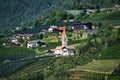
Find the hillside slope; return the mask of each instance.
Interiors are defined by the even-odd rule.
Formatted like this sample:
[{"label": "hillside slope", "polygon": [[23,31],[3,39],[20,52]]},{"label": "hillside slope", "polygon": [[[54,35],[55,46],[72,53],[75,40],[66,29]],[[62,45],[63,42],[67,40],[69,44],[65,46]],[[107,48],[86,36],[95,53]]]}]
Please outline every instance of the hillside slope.
[{"label": "hillside slope", "polygon": [[90,16],[84,20],[88,21],[97,22],[109,23],[117,25],[120,25],[119,22],[120,24],[120,18],[119,20],[120,16],[120,11],[116,11],[118,12],[106,13],[98,13],[94,15]]},{"label": "hillside slope", "polygon": [[81,0],[81,3],[88,5],[98,6],[97,5],[100,7],[109,7],[114,5],[115,4],[119,3],[119,0]]},{"label": "hillside slope", "polygon": [[59,0],[51,0],[53,1],[49,0],[36,0],[38,1],[32,0],[0,0],[0,30],[12,28],[10,27],[16,27],[22,25],[26,23],[30,24],[28,25],[33,24],[30,22],[36,21],[34,20],[38,18],[38,17],[43,15],[44,13],[44,16],[49,12],[52,10],[67,9],[71,6],[73,5],[73,1],[71,0],[63,0],[65,1]]},{"label": "hillside slope", "polygon": [[32,0],[9,0],[11,1],[7,0],[0,0],[0,12],[1,10],[0,15],[0,31],[4,30],[5,29],[9,29],[26,24],[32,25],[36,19],[37,19],[42,16],[44,16],[50,12],[52,10],[69,9],[75,4],[77,3],[81,3],[85,5],[91,5],[95,6],[99,5],[101,7],[108,7],[113,5],[119,1],[113,0],[63,0],[65,1],[59,0],[36,0],[38,1]]}]

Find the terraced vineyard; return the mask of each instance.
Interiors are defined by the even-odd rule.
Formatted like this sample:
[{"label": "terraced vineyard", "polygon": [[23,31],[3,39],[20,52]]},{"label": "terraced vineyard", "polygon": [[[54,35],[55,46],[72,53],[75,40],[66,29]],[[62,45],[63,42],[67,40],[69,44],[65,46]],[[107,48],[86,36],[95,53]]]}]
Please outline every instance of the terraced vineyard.
[{"label": "terraced vineyard", "polygon": [[120,60],[120,59],[117,59],[113,60],[96,60],[92,61],[87,64],[86,64],[83,66],[78,66],[73,69],[70,69],[74,71],[75,70],[81,70],[91,72],[98,73],[111,74],[116,67],[117,69],[118,64],[119,66]]},{"label": "terraced vineyard", "polygon": [[102,80],[106,79],[108,75],[112,74],[112,72],[113,72],[116,67],[117,69],[118,64],[119,66],[120,59],[115,59],[117,60],[100,60],[92,61],[87,64],[83,66],[78,66],[72,69],[71,69],[68,71],[69,75],[69,76],[66,77],[70,79],[67,80]]},{"label": "terraced vineyard", "polygon": [[20,71],[19,71],[13,75],[12,74],[11,78],[16,76],[16,78],[19,78],[29,75],[27,74],[32,72],[33,73],[39,71],[40,71],[44,68],[46,68],[50,65],[50,61],[52,61],[52,59],[42,59],[44,60],[40,60],[28,66]]},{"label": "terraced vineyard", "polygon": [[84,71],[72,71],[68,72],[70,73],[69,77],[70,75],[69,80],[104,80],[104,79],[106,75],[104,74],[93,73]]},{"label": "terraced vineyard", "polygon": [[0,66],[0,77],[4,77],[8,76],[22,68],[36,61],[37,60],[28,60],[26,61],[11,62],[4,65]]},{"label": "terraced vineyard", "polygon": [[[17,76],[16,77],[18,76],[20,77],[25,74],[26,74],[26,72],[36,71],[43,68],[41,67],[45,67],[47,64],[48,66],[48,64],[51,59],[51,58],[55,58],[52,56],[44,56],[46,57],[41,57],[29,59],[24,60],[14,61],[8,63],[0,66],[0,77],[7,77],[16,72],[17,72],[18,73],[14,74],[15,76],[13,77]],[[21,70],[22,71],[18,72],[17,71]],[[25,69],[23,68],[26,67]],[[23,71],[25,72],[22,72]]]},{"label": "terraced vineyard", "polygon": [[1,55],[0,57],[0,61],[8,60],[13,61],[19,60],[24,58],[33,57],[33,55],[29,54],[30,55],[26,54],[28,55]]}]

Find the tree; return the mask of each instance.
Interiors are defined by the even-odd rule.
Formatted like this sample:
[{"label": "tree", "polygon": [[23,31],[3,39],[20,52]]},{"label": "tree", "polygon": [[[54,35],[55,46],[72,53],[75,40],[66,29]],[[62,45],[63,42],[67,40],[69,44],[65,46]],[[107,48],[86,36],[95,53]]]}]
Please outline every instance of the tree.
[{"label": "tree", "polygon": [[79,14],[82,16],[84,16],[86,14],[86,10],[81,10],[83,11]]},{"label": "tree", "polygon": [[75,15],[75,22],[80,22],[81,21],[80,16],[81,15],[77,15],[76,17]]},{"label": "tree", "polygon": [[43,34],[40,34],[40,37],[38,38],[43,39]]},{"label": "tree", "polygon": [[118,37],[120,37],[120,28],[118,28]]},{"label": "tree", "polygon": [[69,19],[74,19],[74,16],[72,14],[68,14],[67,17]]},{"label": "tree", "polygon": [[34,73],[29,75],[29,79],[27,80],[44,80],[44,77],[43,73],[39,72]]},{"label": "tree", "polygon": [[99,13],[100,12],[100,8],[98,4],[96,7],[97,11],[95,12]]},{"label": "tree", "polygon": [[102,23],[100,21],[98,24],[99,29],[100,28],[102,27]]},{"label": "tree", "polygon": [[67,18],[67,12],[63,10],[59,12],[58,15],[59,16],[61,17],[61,20],[66,20]]},{"label": "tree", "polygon": [[0,34],[0,38],[5,37],[5,34],[1,33]]}]

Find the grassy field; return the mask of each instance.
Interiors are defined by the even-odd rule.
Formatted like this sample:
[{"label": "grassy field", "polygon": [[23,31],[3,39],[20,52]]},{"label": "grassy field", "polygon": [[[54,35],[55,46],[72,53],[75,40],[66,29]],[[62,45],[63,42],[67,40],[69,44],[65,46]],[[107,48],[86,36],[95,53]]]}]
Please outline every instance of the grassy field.
[{"label": "grassy field", "polygon": [[116,59],[118,60],[94,60],[83,66],[78,66],[70,70],[81,70],[85,71],[98,73],[111,74],[114,69],[119,65],[120,61],[120,59]]}]

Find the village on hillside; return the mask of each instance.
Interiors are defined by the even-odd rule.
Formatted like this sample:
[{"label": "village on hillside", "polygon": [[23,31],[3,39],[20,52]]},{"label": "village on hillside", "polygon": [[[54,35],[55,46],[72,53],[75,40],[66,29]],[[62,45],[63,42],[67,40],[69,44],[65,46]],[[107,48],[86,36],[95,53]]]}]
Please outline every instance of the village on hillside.
[{"label": "village on hillside", "polygon": [[[73,7],[72,5],[68,8],[57,10],[49,11],[49,9],[47,14],[36,16],[36,20],[31,21],[25,24],[21,22],[21,24],[14,26],[9,30],[7,29],[0,33],[0,80],[120,80],[120,18],[119,20],[120,14],[120,0],[106,0],[105,3],[110,2],[109,6],[101,2],[105,0],[98,1],[96,0],[91,1],[83,0],[86,3],[81,3],[82,0],[72,0],[73,1],[80,1],[80,3],[73,2]],[[62,4],[59,0],[58,1],[52,0],[54,1],[46,0],[40,0],[41,3],[50,4],[52,5],[46,5],[48,6],[42,9],[47,12],[45,8],[52,6],[55,2],[59,3],[60,6],[68,7],[67,5],[65,6],[63,5],[66,3],[69,4],[69,0],[65,0],[65,3]],[[37,1],[29,1],[25,1],[32,3]],[[34,5],[36,10],[38,5]],[[32,15],[29,17],[32,17],[33,13],[29,13]],[[29,15],[23,15],[26,17]],[[17,10],[17,8],[14,9]],[[12,21],[13,20],[7,20]],[[10,26],[7,27],[10,28]],[[94,4],[89,4],[92,3]],[[16,20],[18,19],[13,19]]]},{"label": "village on hillside", "polygon": [[[74,23],[74,19],[70,19],[67,21],[72,22],[73,22],[73,25],[65,26],[60,26],[52,25],[47,29],[40,29],[38,33],[36,34],[26,33],[28,34],[15,34],[11,36],[8,40],[3,43],[4,46],[8,47],[13,46],[26,47],[30,49],[34,49],[44,47],[42,48],[46,47],[50,47],[47,45],[46,46],[47,43],[52,42],[57,42],[61,43],[57,46],[51,49],[52,48],[45,50],[45,52],[48,56],[49,55],[61,55],[59,56],[64,55],[62,56],[69,55],[74,55],[75,53],[75,45],[77,44],[73,44],[69,45],[68,43],[70,43],[69,40],[74,40],[72,41],[84,39],[88,36],[96,32],[98,30],[96,29],[98,26],[102,26],[102,22],[101,24],[100,22],[96,28],[96,25],[91,22],[84,22]],[[101,7],[100,12],[104,12],[108,13],[115,12],[120,10],[120,5],[116,5],[110,8],[102,8]],[[96,13],[98,11],[94,9],[87,9],[85,10],[87,15],[92,15]],[[17,27],[16,30],[19,30],[20,28],[21,27]],[[62,21],[66,23],[66,21],[64,20]],[[68,12],[70,13],[69,10]],[[32,30],[32,27],[31,28]]]},{"label": "village on hillside", "polygon": [[[54,41],[51,42],[56,42],[57,39],[57,41],[60,40],[60,43],[61,45],[55,47],[57,48],[46,50],[46,55],[50,55],[63,56],[74,55],[75,53],[75,52],[74,48],[76,44],[70,45],[68,45],[68,38],[80,38],[85,37],[97,31],[93,28],[93,26],[91,22],[86,22],[88,23],[79,23],[71,25],[68,29],[66,26],[55,26],[53,25],[48,28],[48,30],[43,29],[39,30],[38,34],[37,32],[38,37],[36,38],[35,39],[36,35],[37,34],[15,34],[12,36],[6,41],[4,41],[6,42],[2,44],[7,47],[13,46],[24,47],[22,46],[32,49],[42,47],[49,47],[46,45],[47,43],[48,42],[43,40],[47,39],[49,38],[45,38],[47,34],[48,35],[50,34],[52,35],[49,35],[53,37],[58,36],[55,41],[55,38]],[[69,33],[69,34],[67,37],[67,33]],[[48,41],[50,41],[49,39]]]}]

